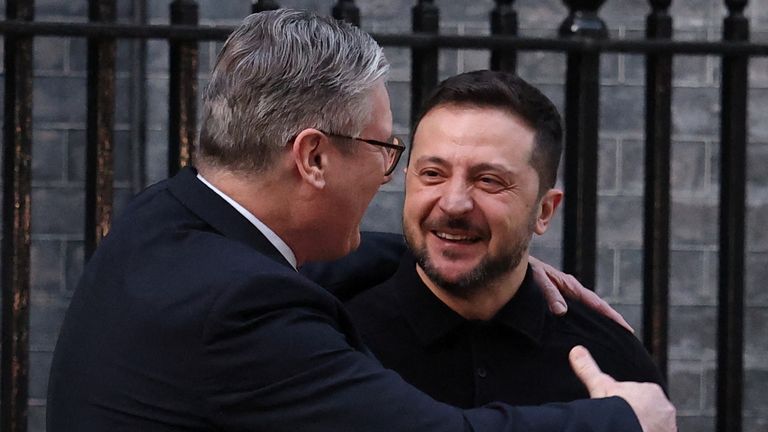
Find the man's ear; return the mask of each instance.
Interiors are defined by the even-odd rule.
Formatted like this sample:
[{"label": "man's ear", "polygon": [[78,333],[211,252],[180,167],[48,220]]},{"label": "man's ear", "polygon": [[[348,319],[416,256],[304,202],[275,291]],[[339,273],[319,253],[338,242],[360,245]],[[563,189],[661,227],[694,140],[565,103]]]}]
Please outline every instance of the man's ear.
[{"label": "man's ear", "polygon": [[539,203],[538,214],[535,223],[534,232],[539,235],[541,235],[545,233],[554,215],[557,208],[561,201],[564,193],[558,189],[549,189],[540,199]]},{"label": "man's ear", "polygon": [[292,144],[292,156],[298,173],[302,180],[315,187],[320,189],[325,188],[329,157],[328,151],[330,144],[327,136],[316,129],[305,129],[297,135]]}]

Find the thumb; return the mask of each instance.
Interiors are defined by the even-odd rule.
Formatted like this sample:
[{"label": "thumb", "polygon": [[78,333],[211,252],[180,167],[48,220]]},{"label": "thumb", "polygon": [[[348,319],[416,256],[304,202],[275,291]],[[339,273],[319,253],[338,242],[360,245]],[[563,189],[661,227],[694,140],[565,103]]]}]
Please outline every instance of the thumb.
[{"label": "thumb", "polygon": [[572,368],[577,376],[586,387],[592,398],[606,397],[610,386],[616,382],[608,375],[602,372],[592,357],[587,349],[582,346],[576,346],[569,352],[569,358]]}]

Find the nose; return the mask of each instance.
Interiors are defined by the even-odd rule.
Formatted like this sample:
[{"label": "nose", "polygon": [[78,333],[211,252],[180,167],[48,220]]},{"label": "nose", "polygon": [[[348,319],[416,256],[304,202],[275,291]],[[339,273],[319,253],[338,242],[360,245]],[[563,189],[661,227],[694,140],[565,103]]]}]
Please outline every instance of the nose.
[{"label": "nose", "polygon": [[474,204],[471,195],[471,188],[462,182],[457,180],[446,182],[445,187],[442,192],[439,202],[439,206],[443,212],[449,215],[461,215],[470,212],[473,208]]}]

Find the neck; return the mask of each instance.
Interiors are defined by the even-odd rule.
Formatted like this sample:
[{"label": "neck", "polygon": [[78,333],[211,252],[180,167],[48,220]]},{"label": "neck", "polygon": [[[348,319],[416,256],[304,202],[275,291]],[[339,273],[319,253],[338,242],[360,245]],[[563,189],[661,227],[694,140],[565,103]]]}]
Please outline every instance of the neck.
[{"label": "neck", "polygon": [[421,279],[434,295],[451,309],[467,320],[476,320],[487,321],[493,318],[504,305],[511,300],[518,291],[524,279],[527,270],[528,260],[528,255],[526,252],[517,267],[490,283],[473,289],[465,295],[457,295],[441,287],[432,281],[417,263],[416,268],[417,272]]},{"label": "neck", "polygon": [[306,255],[303,251],[301,239],[303,232],[297,228],[300,224],[290,206],[286,204],[285,197],[296,197],[291,180],[285,178],[279,173],[272,172],[256,176],[250,176],[222,169],[198,168],[200,175],[217,188],[251,213],[267,226],[289,246],[294,254],[299,266],[306,261]]}]

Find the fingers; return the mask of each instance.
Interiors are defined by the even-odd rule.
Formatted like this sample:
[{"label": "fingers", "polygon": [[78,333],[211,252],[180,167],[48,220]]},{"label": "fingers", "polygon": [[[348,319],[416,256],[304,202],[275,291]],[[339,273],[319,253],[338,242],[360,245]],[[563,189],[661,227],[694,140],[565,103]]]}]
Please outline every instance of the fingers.
[{"label": "fingers", "polygon": [[567,305],[562,295],[553,282],[545,270],[546,264],[533,257],[529,257],[529,261],[532,266],[534,280],[539,287],[551,312],[556,315],[564,315],[567,311]]},{"label": "fingers", "polygon": [[569,352],[569,358],[572,368],[577,376],[585,386],[589,392],[591,397],[596,398],[608,396],[609,387],[616,382],[611,377],[603,373],[598,366],[586,348],[582,346],[576,346]]},{"label": "fingers", "polygon": [[581,301],[590,308],[607,317],[615,321],[629,331],[634,333],[634,330],[621,314],[620,314],[614,309],[604,300],[595,293],[585,289],[581,294]]}]

